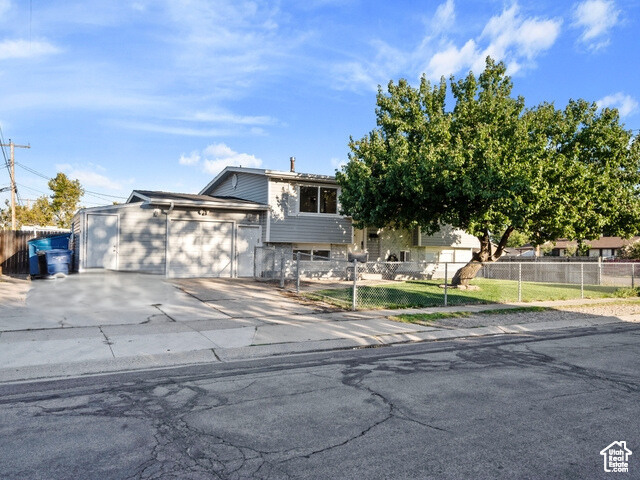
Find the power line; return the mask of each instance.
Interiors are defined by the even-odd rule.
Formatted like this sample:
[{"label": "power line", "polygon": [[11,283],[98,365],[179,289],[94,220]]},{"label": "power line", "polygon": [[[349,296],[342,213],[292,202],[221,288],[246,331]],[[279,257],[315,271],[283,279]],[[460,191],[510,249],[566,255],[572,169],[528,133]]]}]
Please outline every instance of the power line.
[{"label": "power line", "polygon": [[107,194],[100,193],[87,190],[84,190],[85,192],[91,194],[106,197],[122,199],[127,199],[128,197],[123,196],[119,196]]},{"label": "power line", "polygon": [[[29,172],[37,176],[46,180],[51,180],[51,177],[48,176],[32,168],[18,162],[14,163],[20,167]],[[128,197],[121,196],[101,193],[102,192],[97,192],[84,189],[85,194],[88,194],[99,198],[102,197],[112,198],[119,199],[127,199]]]},{"label": "power line", "polygon": [[44,179],[49,180],[51,179],[47,176],[19,162],[15,162],[15,165],[20,167],[29,172]]}]

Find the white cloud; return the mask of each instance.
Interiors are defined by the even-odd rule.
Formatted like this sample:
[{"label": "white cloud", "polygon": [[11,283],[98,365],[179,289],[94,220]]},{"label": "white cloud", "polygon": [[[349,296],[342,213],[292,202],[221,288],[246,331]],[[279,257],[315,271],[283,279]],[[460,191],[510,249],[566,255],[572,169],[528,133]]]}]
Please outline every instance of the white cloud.
[{"label": "white cloud", "polygon": [[69,164],[57,164],[56,169],[66,174],[70,178],[79,180],[81,185],[84,187],[114,190],[122,190],[122,185],[121,184],[108,178],[108,177],[99,173]]},{"label": "white cloud", "polygon": [[194,151],[187,158],[184,154],[179,158],[179,163],[185,165],[201,165],[204,172],[211,174],[217,174],[227,166],[241,166],[251,168],[259,168],[262,164],[262,160],[250,154],[236,152],[224,143],[216,143],[208,146],[200,152]]},{"label": "white cloud", "polygon": [[562,20],[558,18],[547,18],[523,15],[516,3],[488,20],[479,34],[460,43],[449,38],[447,33],[455,22],[455,6],[453,0],[448,0],[438,6],[430,23],[430,27],[418,45],[407,51],[397,49],[379,40],[372,43],[377,52],[372,60],[345,63],[334,69],[337,79],[336,88],[354,88],[363,87],[375,89],[378,84],[384,84],[391,78],[413,72],[417,78],[424,72],[429,79],[434,80],[471,69],[477,74],[484,69],[486,56],[490,56],[507,64],[507,73],[512,74],[523,69],[535,66],[535,59],[554,45],[561,31]]},{"label": "white cloud", "polygon": [[201,158],[198,152],[197,151],[193,151],[189,156],[184,156],[186,155],[182,154],[179,160],[179,164],[182,165],[195,165],[199,163]]},{"label": "white cloud", "polygon": [[462,69],[473,65],[480,55],[478,51],[477,46],[474,40],[469,40],[463,47],[459,49],[454,45],[450,45],[445,49],[433,55],[427,67],[426,72],[428,77],[434,79],[443,76],[447,76]]},{"label": "white cloud", "polygon": [[30,58],[42,56],[59,53],[60,49],[54,45],[44,40],[35,41],[21,40],[5,40],[0,43],[0,60],[20,58]]},{"label": "white cloud", "polygon": [[239,115],[223,111],[198,111],[191,114],[180,117],[177,119],[198,122],[221,123],[240,125],[273,125],[277,123],[275,118],[268,116],[257,116]]},{"label": "white cloud", "polygon": [[453,0],[447,0],[446,2],[438,6],[435,13],[434,17],[431,23],[432,29],[439,31],[451,26],[455,20],[455,6]]},{"label": "white cloud", "polygon": [[606,96],[597,101],[598,107],[601,108],[617,108],[621,117],[625,117],[635,113],[638,111],[639,103],[632,97],[621,92]]},{"label": "white cloud", "polygon": [[589,44],[590,48],[597,49],[607,45],[609,41],[608,35],[611,29],[618,24],[620,13],[613,0],[587,0],[576,5],[573,14],[574,26],[582,28],[583,32],[580,38],[582,42]]}]

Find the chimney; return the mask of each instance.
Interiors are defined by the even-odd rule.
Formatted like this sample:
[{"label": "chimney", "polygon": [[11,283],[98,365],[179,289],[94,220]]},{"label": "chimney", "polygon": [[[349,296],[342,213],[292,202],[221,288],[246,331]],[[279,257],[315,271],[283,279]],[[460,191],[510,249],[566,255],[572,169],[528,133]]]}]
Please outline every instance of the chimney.
[{"label": "chimney", "polygon": [[290,172],[295,172],[295,157],[291,156],[293,157],[290,157]]}]

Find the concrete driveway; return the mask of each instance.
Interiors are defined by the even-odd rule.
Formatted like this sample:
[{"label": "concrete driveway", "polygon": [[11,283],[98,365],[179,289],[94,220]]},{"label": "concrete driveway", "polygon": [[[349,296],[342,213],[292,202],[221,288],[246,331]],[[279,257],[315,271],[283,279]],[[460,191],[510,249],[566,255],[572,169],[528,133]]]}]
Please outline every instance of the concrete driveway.
[{"label": "concrete driveway", "polygon": [[[169,280],[161,276],[102,271],[69,276],[63,279],[30,281],[0,277],[0,378],[28,378],[15,369],[50,366],[76,364],[73,372],[113,371],[122,368],[139,368],[173,364],[216,361],[326,348],[332,340],[332,347],[346,347],[381,343],[377,336],[410,333],[434,328],[392,322],[384,317],[384,312],[374,315],[364,312],[328,312],[314,305],[301,303],[285,295],[271,284],[242,279],[191,279]],[[88,367],[77,367],[84,362]]]},{"label": "concrete driveway", "polygon": [[73,327],[87,327],[117,325],[133,325],[236,319],[234,324],[242,324],[239,320],[268,316],[314,313],[318,309],[302,305],[291,299],[282,296],[278,290],[269,285],[241,279],[192,279],[170,280],[158,275],[101,271],[69,276],[63,279],[0,282],[0,331],[28,330]]}]

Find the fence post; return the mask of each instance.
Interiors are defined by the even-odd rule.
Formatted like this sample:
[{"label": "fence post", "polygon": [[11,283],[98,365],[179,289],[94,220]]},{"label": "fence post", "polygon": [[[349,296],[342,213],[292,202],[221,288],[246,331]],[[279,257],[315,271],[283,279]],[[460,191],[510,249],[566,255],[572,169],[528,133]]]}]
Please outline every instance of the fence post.
[{"label": "fence post", "polygon": [[280,266],[281,270],[280,275],[280,288],[284,288],[285,280],[285,257],[284,250],[282,250],[281,253],[281,257]]},{"label": "fence post", "polygon": [[522,302],[522,264],[523,263],[519,262],[518,267],[518,302]]},{"label": "fence post", "polygon": [[300,251],[296,252],[296,293],[299,294],[300,292]]},{"label": "fence post", "polygon": [[275,279],[276,277],[276,256],[277,250],[274,248],[273,254],[272,269],[271,279]]},{"label": "fence post", "polygon": [[635,263],[632,263],[631,266],[632,267],[631,284],[632,288],[635,288]]},{"label": "fence post", "polygon": [[444,289],[444,306],[446,307],[448,304],[448,262],[445,262]]},{"label": "fence post", "polygon": [[353,274],[354,276],[353,281],[352,302],[352,309],[353,311],[357,310],[357,274],[358,276],[357,267],[357,261],[355,258],[353,261]]},{"label": "fence post", "polygon": [[601,285],[602,283],[602,256],[599,256],[598,259],[598,285]]},{"label": "fence post", "polygon": [[580,271],[581,281],[581,298],[584,299],[584,264],[582,261],[580,265],[581,267]]}]

